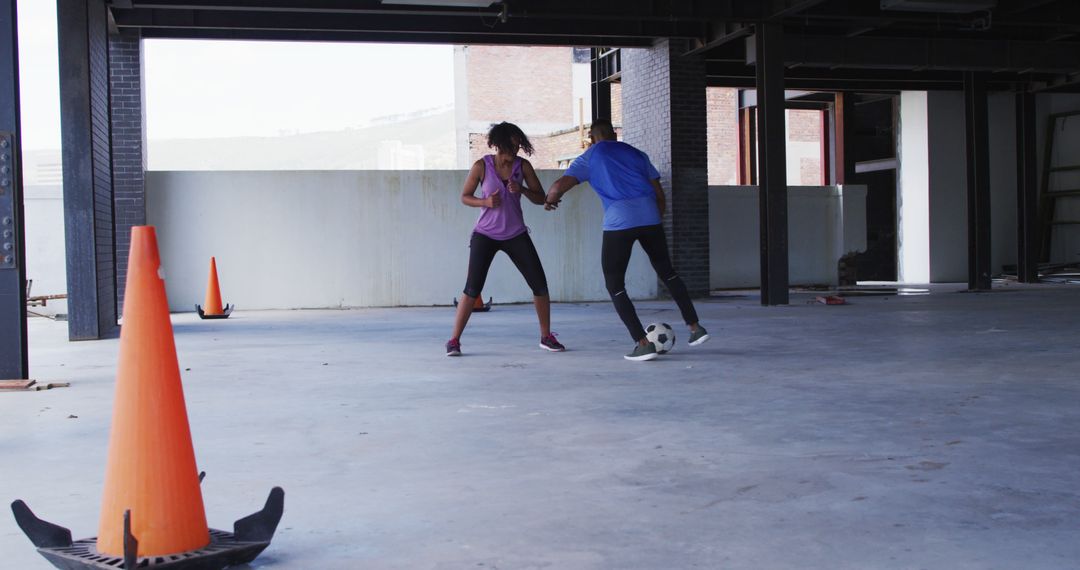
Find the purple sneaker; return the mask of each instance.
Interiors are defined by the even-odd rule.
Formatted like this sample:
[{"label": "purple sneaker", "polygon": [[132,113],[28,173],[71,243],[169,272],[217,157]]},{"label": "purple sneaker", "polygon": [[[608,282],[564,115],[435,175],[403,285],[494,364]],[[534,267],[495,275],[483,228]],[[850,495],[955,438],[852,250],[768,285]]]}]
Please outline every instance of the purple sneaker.
[{"label": "purple sneaker", "polygon": [[450,339],[446,344],[446,356],[461,356],[461,345],[459,339]]},{"label": "purple sneaker", "polygon": [[565,351],[565,346],[558,341],[555,333],[551,333],[541,339],[539,346],[544,349],[553,352],[560,352]]}]

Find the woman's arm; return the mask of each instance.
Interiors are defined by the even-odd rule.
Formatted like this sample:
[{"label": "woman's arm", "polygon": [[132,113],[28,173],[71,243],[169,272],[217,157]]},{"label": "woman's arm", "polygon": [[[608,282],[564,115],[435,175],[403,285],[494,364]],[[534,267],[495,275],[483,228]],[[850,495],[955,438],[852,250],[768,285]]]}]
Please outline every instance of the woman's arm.
[{"label": "woman's arm", "polygon": [[472,207],[486,207],[491,208],[498,207],[501,202],[501,196],[497,193],[485,198],[479,198],[475,196],[475,192],[481,181],[481,178],[484,171],[484,165],[482,160],[477,160],[470,170],[465,182],[461,196],[461,202],[466,205]]},{"label": "woman's arm", "polygon": [[522,166],[524,181],[527,186],[518,186],[513,180],[507,188],[511,191],[521,191],[526,198],[531,202],[538,205],[543,205],[545,202],[545,195],[543,187],[538,178],[533,167],[529,161],[523,160]]}]

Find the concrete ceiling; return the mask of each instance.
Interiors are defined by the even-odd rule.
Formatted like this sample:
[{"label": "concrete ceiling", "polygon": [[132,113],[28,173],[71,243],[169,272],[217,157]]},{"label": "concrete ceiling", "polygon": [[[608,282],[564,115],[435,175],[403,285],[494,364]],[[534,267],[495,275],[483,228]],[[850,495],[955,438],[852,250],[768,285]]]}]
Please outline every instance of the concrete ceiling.
[{"label": "concrete ceiling", "polygon": [[987,71],[991,87],[1073,90],[1080,84],[1080,3],[1075,0],[685,0],[510,0],[488,4],[469,0],[111,0],[110,9],[115,29],[136,31],[146,38],[252,39],[273,40],[646,47],[662,37],[685,40],[687,54],[700,54],[706,59],[708,80],[711,85],[751,86],[754,76],[753,29],[760,22],[782,22],[785,34],[785,77],[792,88],[908,88],[912,89],[959,88],[962,71]]}]

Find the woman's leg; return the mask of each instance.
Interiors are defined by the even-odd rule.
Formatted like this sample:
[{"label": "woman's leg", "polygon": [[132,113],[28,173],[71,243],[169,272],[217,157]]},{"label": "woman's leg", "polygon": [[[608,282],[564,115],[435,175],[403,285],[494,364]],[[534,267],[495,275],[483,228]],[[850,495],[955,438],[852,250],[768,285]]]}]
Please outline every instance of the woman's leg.
[{"label": "woman's leg", "polygon": [[534,294],[534,305],[539,322],[542,340],[550,335],[550,300],[546,278],[538,253],[530,237],[525,233],[503,243],[503,249],[525,279]]},{"label": "woman's leg", "polygon": [[548,295],[538,296],[534,296],[534,305],[538,318],[541,334],[541,340],[547,337],[551,334],[550,325],[550,298]]},{"label": "woman's leg", "polygon": [[470,242],[470,254],[467,280],[462,299],[458,304],[451,339],[459,339],[471,315],[476,298],[481,294],[491,264],[498,249],[498,242],[481,234],[474,232]]}]

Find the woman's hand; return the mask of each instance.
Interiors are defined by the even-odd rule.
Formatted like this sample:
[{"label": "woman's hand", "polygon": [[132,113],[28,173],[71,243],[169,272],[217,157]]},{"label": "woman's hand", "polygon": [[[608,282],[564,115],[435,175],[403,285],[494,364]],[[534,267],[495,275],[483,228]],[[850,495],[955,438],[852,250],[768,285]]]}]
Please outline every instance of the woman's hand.
[{"label": "woman's hand", "polygon": [[484,202],[485,207],[490,208],[498,208],[501,204],[502,200],[501,193],[501,189],[496,189],[495,192],[485,199]]},{"label": "woman's hand", "polygon": [[546,211],[552,211],[557,209],[561,201],[561,197],[556,193],[550,192],[545,196],[544,206]]},{"label": "woman's hand", "polygon": [[514,179],[510,179],[506,186],[508,191],[515,194],[521,193],[523,191],[523,187],[518,184]]}]

